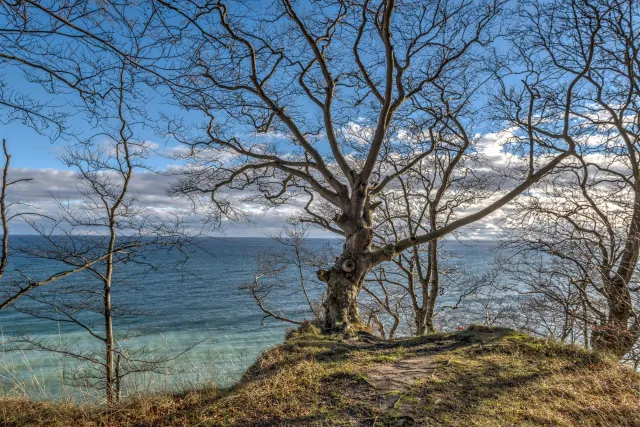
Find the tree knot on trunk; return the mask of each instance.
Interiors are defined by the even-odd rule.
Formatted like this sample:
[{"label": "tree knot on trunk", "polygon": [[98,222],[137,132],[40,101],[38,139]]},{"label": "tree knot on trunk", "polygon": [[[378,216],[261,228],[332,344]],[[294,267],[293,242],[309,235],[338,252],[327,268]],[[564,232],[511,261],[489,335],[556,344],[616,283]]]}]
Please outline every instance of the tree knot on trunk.
[{"label": "tree knot on trunk", "polygon": [[349,273],[353,272],[356,268],[356,262],[352,259],[348,258],[342,261],[341,267],[343,271]]}]

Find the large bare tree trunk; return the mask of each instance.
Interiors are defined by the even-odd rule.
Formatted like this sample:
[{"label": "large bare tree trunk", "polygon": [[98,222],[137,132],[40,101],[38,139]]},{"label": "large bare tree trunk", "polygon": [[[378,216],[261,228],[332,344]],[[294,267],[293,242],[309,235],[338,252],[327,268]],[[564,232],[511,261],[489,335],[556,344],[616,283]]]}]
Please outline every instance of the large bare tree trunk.
[{"label": "large bare tree trunk", "polygon": [[605,324],[593,328],[591,336],[591,345],[593,349],[600,351],[611,353],[619,357],[622,357],[631,350],[640,336],[640,331],[635,318],[628,286],[619,280],[614,280],[607,286],[609,311],[607,320]]},{"label": "large bare tree trunk", "polygon": [[318,272],[318,277],[327,283],[327,294],[323,304],[322,329],[326,332],[341,332],[354,327],[360,324],[357,299],[362,285],[362,277],[355,277],[334,267],[332,270],[322,270]]},{"label": "large bare tree trunk", "polygon": [[327,284],[327,291],[323,306],[321,321],[321,326],[324,332],[341,332],[362,327],[362,323],[358,311],[358,296],[363,286],[365,277],[375,265],[372,256],[371,248],[373,232],[371,217],[371,209],[367,200],[365,200],[366,189],[363,188],[360,198],[351,201],[344,213],[335,220],[345,232],[346,238],[342,254],[336,258],[333,268],[326,270],[319,270],[317,274],[319,279]]},{"label": "large bare tree trunk", "polygon": [[[594,349],[611,353],[621,357],[630,351],[640,336],[640,325],[634,311],[629,284],[630,284],[636,271],[637,265],[640,255],[640,189],[637,183],[634,193],[634,209],[626,239],[625,246],[620,263],[612,278],[605,283],[605,290],[608,306],[608,315],[606,323],[593,330],[591,337],[591,344]],[[634,175],[639,176],[637,169]]]},{"label": "large bare tree trunk", "polygon": [[640,337],[639,330],[628,329],[625,324],[614,322],[609,322],[605,325],[597,328],[594,327],[591,334],[591,345],[594,350],[610,353],[621,358],[631,350],[636,342]]}]

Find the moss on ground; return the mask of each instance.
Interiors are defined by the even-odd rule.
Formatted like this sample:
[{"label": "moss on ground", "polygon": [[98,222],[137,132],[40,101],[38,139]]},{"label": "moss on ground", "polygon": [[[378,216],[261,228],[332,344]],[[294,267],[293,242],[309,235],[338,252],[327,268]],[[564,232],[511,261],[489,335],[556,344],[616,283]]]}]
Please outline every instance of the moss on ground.
[{"label": "moss on ground", "polygon": [[[225,391],[197,391],[175,396],[153,396],[128,400],[114,409],[108,418],[113,426],[439,426],[640,426],[640,376],[612,359],[577,347],[537,339],[506,329],[473,326],[464,331],[384,342],[364,333],[350,338],[320,335],[314,327],[309,326],[289,334],[285,343],[268,351],[250,368],[237,386]],[[107,426],[107,415],[101,408],[57,403],[38,403],[22,400],[0,399],[0,424],[12,426]]]}]

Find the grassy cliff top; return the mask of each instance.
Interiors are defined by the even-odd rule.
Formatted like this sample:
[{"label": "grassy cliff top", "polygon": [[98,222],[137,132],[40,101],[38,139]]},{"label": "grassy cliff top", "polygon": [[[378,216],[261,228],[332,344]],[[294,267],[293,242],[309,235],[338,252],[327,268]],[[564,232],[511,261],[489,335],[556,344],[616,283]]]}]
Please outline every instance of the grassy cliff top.
[{"label": "grassy cliff top", "polygon": [[[640,426],[640,376],[610,359],[577,347],[536,339],[510,330],[473,326],[461,332],[385,342],[363,334],[352,339],[320,335],[314,327],[309,326],[291,333],[285,343],[264,353],[236,387],[221,392],[199,391],[176,396],[157,396],[128,400],[115,409],[109,417],[113,426],[278,426],[510,426],[514,425],[581,426]],[[0,425],[45,425],[78,426],[106,425],[107,415],[99,408],[58,403],[41,403],[5,399],[0,401]]]}]

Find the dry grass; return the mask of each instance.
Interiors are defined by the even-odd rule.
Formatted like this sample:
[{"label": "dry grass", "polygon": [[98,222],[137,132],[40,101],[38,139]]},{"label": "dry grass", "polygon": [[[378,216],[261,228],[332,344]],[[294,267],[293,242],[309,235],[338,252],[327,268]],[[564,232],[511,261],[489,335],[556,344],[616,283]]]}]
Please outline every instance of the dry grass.
[{"label": "dry grass", "polygon": [[438,334],[427,337],[381,342],[365,334],[350,339],[322,336],[312,326],[290,334],[286,343],[266,352],[246,374],[242,382],[234,388],[223,392],[201,391],[175,396],[151,396],[128,401],[115,408],[109,416],[101,408],[60,403],[36,403],[24,400],[0,400],[0,424],[14,426],[97,426],[110,424],[114,426],[321,426],[375,426],[394,425],[443,426],[509,426],[514,425],[581,426],[640,426],[640,376],[615,361],[579,348],[535,339],[509,330],[473,327],[455,334]]}]

